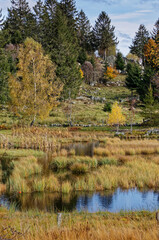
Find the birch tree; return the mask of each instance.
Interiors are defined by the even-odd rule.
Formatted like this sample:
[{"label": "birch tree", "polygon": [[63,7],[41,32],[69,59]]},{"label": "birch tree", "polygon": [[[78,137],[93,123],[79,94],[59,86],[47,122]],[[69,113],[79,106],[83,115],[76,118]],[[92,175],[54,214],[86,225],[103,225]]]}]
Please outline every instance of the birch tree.
[{"label": "birch tree", "polygon": [[47,55],[44,54],[41,44],[37,42],[30,38],[27,38],[24,43],[24,44],[20,46],[18,57],[19,61],[17,65],[17,71],[15,75],[10,75],[9,79],[9,83],[11,100],[11,108],[15,113],[24,117],[30,117],[32,121],[32,125],[34,123],[37,117],[43,118],[47,117],[52,109],[57,103],[57,99],[62,89],[62,85],[57,79],[55,73],[55,66],[52,62]]}]

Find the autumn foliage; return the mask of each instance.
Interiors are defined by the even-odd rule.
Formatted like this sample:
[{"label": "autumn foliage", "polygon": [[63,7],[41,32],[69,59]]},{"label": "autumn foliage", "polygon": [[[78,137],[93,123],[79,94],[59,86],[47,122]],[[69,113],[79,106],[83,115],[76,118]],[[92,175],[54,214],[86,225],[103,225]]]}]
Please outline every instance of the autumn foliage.
[{"label": "autumn foliage", "polygon": [[108,80],[114,79],[118,74],[117,70],[110,66],[108,66],[106,72],[104,74],[105,78]]},{"label": "autumn foliage", "polygon": [[15,75],[10,75],[9,82],[11,101],[11,109],[18,115],[30,117],[35,120],[37,116],[43,118],[47,116],[52,109],[57,103],[57,99],[59,95],[61,90],[62,90],[60,82],[56,79],[55,70],[55,65],[51,61],[47,55],[44,55],[43,50],[41,45],[30,38],[27,38],[24,43],[24,44],[20,46],[19,52],[18,56],[19,62],[17,66],[18,69]]},{"label": "autumn foliage", "polygon": [[159,33],[156,41],[152,39],[149,39],[148,43],[145,46],[145,56],[147,61],[150,65],[156,69],[159,69]]},{"label": "autumn foliage", "polygon": [[119,126],[120,125],[121,125],[125,123],[126,119],[124,115],[122,114],[122,110],[120,106],[119,106],[117,102],[115,102],[112,107],[111,113],[109,114],[107,123],[110,125],[117,125],[117,131]]}]

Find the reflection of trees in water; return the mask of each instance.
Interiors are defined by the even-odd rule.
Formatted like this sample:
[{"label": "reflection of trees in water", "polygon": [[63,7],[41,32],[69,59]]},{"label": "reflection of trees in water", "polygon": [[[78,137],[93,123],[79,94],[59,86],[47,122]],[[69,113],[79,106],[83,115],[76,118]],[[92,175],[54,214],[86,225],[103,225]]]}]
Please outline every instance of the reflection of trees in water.
[{"label": "reflection of trees in water", "polygon": [[100,205],[105,208],[108,209],[112,203],[113,199],[113,194],[109,194],[111,195],[103,196],[99,195],[99,197]]},{"label": "reflection of trees in water", "polygon": [[36,209],[46,211],[60,211],[64,210],[68,211],[72,211],[75,209],[77,200],[77,195],[74,194],[70,195],[68,194],[64,195],[57,193],[36,193],[32,194],[28,194],[16,195],[11,196],[7,195],[7,199],[9,199],[10,203],[14,203],[17,207],[19,210],[23,210]]},{"label": "reflection of trees in water", "polygon": [[93,157],[94,152],[94,148],[99,146],[99,142],[92,142],[88,143],[77,143],[63,146],[61,147],[65,148],[70,151],[70,150],[74,149],[72,150],[75,150],[75,154],[79,156],[89,156]]}]

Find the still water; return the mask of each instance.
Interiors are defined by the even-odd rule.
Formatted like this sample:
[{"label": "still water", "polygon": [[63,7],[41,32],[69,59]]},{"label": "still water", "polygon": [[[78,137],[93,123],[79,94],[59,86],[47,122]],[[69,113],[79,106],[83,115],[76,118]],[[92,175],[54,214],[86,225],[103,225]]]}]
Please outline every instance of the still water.
[{"label": "still water", "polygon": [[66,211],[68,212],[77,211],[100,212],[98,211],[120,212],[121,210],[126,211],[134,211],[145,210],[154,211],[159,209],[159,191],[155,191],[151,190],[147,191],[140,191],[136,189],[122,190],[119,188],[114,192],[107,191],[103,192],[87,193],[83,193],[79,192],[70,194],[44,193],[25,194],[13,195],[4,195],[0,196],[0,204],[5,206],[9,208],[11,204],[15,205],[17,210],[24,211],[31,209],[36,209],[46,211],[55,211],[53,212],[62,211]]}]

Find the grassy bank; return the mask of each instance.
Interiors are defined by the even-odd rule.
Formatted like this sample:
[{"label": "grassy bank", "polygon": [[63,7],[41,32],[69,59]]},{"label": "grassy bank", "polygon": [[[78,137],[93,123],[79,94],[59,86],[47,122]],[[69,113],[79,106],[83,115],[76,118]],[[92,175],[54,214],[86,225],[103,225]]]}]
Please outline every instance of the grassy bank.
[{"label": "grassy bank", "polygon": [[71,213],[62,213],[62,220],[60,228],[57,225],[57,216],[58,215],[35,211],[23,212],[14,212],[13,209],[8,212],[7,210],[0,208],[0,237],[4,239],[12,238],[17,239],[20,237],[26,240],[38,240],[42,239],[53,240],[85,240],[89,239],[96,240],[94,239],[105,240],[122,240],[120,239],[129,240],[151,240],[149,239],[158,240],[158,225],[155,218],[155,213],[147,212],[144,211],[140,212],[130,212],[126,213],[122,212],[117,214],[113,214],[106,212],[93,214],[87,213],[79,213],[75,212]]}]

